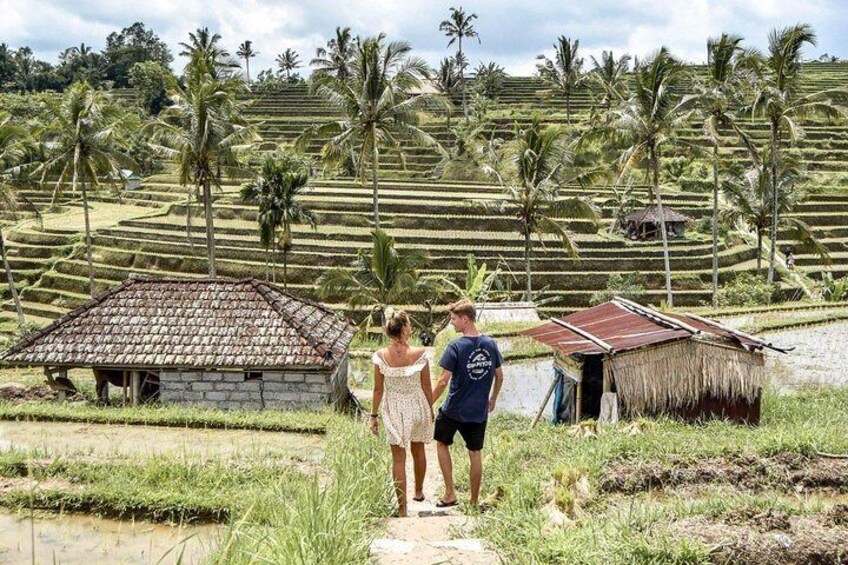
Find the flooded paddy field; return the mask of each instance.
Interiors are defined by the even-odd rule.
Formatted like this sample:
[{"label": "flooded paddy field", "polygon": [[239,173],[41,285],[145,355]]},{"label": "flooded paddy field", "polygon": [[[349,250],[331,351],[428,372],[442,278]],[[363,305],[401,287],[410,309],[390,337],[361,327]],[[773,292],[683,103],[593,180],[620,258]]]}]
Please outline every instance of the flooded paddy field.
[{"label": "flooded paddy field", "polygon": [[118,459],[128,457],[137,460],[161,456],[183,456],[194,460],[261,458],[272,456],[277,459],[291,459],[307,463],[318,463],[323,452],[324,438],[318,435],[247,430],[221,430],[125,425],[90,424],[51,422],[11,422],[0,422],[0,450],[9,449],[29,450],[50,457],[74,454],[91,456],[100,459]]},{"label": "flooded paddy field", "polygon": [[172,564],[180,562],[186,565],[201,563],[217,538],[220,526],[168,526],[143,522],[129,522],[104,519],[91,516],[36,513],[32,521],[28,513],[16,514],[0,512],[0,563],[17,564],[35,562],[61,565],[106,563],[120,565]]},{"label": "flooded paddy field", "polygon": [[787,355],[768,355],[767,360],[767,367],[775,385],[782,390],[792,390],[804,386],[825,386],[829,385],[848,386],[848,322],[837,322],[819,326],[805,327],[768,333],[763,336],[782,346],[796,347]]}]

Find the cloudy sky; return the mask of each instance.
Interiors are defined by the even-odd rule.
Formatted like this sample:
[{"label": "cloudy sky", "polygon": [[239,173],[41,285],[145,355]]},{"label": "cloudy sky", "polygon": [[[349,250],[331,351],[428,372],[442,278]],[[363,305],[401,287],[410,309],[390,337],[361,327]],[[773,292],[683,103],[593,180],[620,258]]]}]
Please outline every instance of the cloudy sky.
[{"label": "cloudy sky", "polygon": [[[15,48],[29,44],[40,58],[53,62],[61,49],[84,42],[101,50],[109,33],[138,21],[146,22],[177,53],[176,43],[185,40],[188,32],[202,25],[221,33],[225,46],[234,52],[239,42],[249,38],[261,55],[250,64],[253,71],[273,66],[274,56],[289,46],[299,52],[303,60],[309,61],[316,47],[325,43],[337,25],[350,26],[355,34],[368,35],[383,31],[391,37],[409,40],[416,52],[433,64],[448,53],[444,36],[437,30],[440,22],[457,2],[436,0],[203,0],[151,0],[127,2],[112,0],[0,0],[0,40]],[[765,47],[769,28],[803,22],[813,25],[819,37],[818,46],[807,50],[805,56],[813,58],[825,53],[848,58],[848,2],[833,0],[639,0],[600,0],[594,1],[536,0],[530,3],[501,0],[463,1],[465,10],[479,15],[476,25],[482,42],[467,46],[470,63],[495,60],[513,74],[527,74],[533,71],[535,55],[549,50],[559,34],[579,38],[585,56],[596,55],[605,49],[644,56],[664,43],[680,57],[693,62],[703,62],[706,38],[727,31],[742,35],[750,45]],[[177,60],[174,67],[182,67],[183,61]]]}]

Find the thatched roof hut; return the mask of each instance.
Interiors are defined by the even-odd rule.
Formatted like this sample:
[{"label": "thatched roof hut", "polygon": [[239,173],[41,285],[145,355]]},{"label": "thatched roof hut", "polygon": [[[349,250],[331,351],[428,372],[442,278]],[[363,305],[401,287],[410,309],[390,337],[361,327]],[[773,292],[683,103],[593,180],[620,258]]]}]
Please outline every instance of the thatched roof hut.
[{"label": "thatched roof hut", "polygon": [[356,329],[349,322],[321,305],[297,298],[277,286],[254,279],[131,278],[20,341],[0,357],[0,361],[15,366],[44,366],[48,381],[72,368],[92,368],[100,386],[105,381],[133,389],[132,400],[142,397],[145,383],[164,402],[185,402],[226,408],[309,407],[340,401],[346,397],[347,349]]},{"label": "thatched roof hut", "polygon": [[600,416],[602,396],[615,393],[614,400],[624,413],[632,415],[673,414],[685,419],[722,418],[754,424],[759,421],[760,399],[764,376],[763,350],[767,348],[783,352],[787,351],[770,343],[727,327],[715,321],[691,314],[661,313],[617,297],[612,301],[547,323],[523,333],[553,348],[566,373],[580,385],[583,403],[580,416]]},{"label": "thatched roof hut", "polygon": [[[661,237],[659,228],[661,222],[658,206],[651,205],[641,210],[633,212],[625,217],[624,225],[627,236],[634,239],[650,239]],[[693,219],[688,216],[674,210],[664,205],[663,210],[668,237],[682,237],[685,233],[685,224]]]}]

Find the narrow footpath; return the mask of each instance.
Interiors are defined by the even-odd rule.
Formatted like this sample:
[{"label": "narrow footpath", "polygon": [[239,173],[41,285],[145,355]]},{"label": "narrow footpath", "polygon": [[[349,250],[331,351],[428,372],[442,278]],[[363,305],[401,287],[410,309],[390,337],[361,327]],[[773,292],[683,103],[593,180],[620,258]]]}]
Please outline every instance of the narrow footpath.
[{"label": "narrow footpath", "polygon": [[471,537],[473,528],[473,519],[466,516],[456,507],[445,509],[436,508],[435,504],[442,491],[442,481],[434,442],[426,446],[427,470],[424,487],[425,502],[416,502],[411,500],[414,493],[414,481],[411,455],[407,457],[407,473],[409,508],[409,518],[389,518],[381,523],[382,531],[371,545],[371,557],[379,565],[399,564],[412,565],[459,564],[468,565],[494,565],[502,562],[494,552],[486,550],[482,540]]}]

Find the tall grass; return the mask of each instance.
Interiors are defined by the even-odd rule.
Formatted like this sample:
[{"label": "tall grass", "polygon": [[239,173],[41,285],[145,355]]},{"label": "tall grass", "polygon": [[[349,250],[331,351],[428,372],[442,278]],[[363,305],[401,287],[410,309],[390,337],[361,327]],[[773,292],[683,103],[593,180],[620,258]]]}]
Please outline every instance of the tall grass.
[{"label": "tall grass", "polygon": [[392,493],[389,480],[388,451],[384,443],[368,434],[363,425],[354,425],[349,421],[334,421],[331,425],[325,463],[330,475],[326,482],[315,476],[288,498],[275,492],[268,495],[275,501],[273,516],[268,526],[256,524],[252,511],[235,521],[210,558],[210,563],[233,565],[252,563],[345,565],[368,562],[369,545],[373,535],[375,520],[388,514],[392,506]]},{"label": "tall grass", "polygon": [[[529,431],[525,418],[494,418],[484,452],[484,491],[495,498],[495,509],[478,522],[478,534],[485,538],[510,562],[540,563],[708,563],[709,549],[693,541],[664,535],[664,526],[673,517],[696,513],[714,515],[741,504],[781,507],[771,499],[787,494],[764,484],[759,502],[716,494],[712,500],[680,505],[680,496],[672,492],[668,501],[653,499],[649,493],[625,496],[601,492],[599,485],[610,464],[626,462],[635,473],[642,466],[657,466],[676,462],[743,455],[766,457],[789,452],[812,458],[819,452],[848,453],[848,389],[829,389],[803,391],[787,397],[768,390],[764,399],[762,424],[756,428],[717,422],[694,426],[664,419],[646,427],[645,433],[630,436],[623,424],[602,429],[598,437],[577,438],[567,433],[567,428],[543,425]],[[577,495],[563,494],[563,478],[583,474],[588,482],[588,492]],[[456,474],[461,497],[467,488],[467,458],[455,457]],[[550,512],[564,512],[567,525],[552,525]],[[723,485],[731,493],[735,492],[736,485]]]}]

